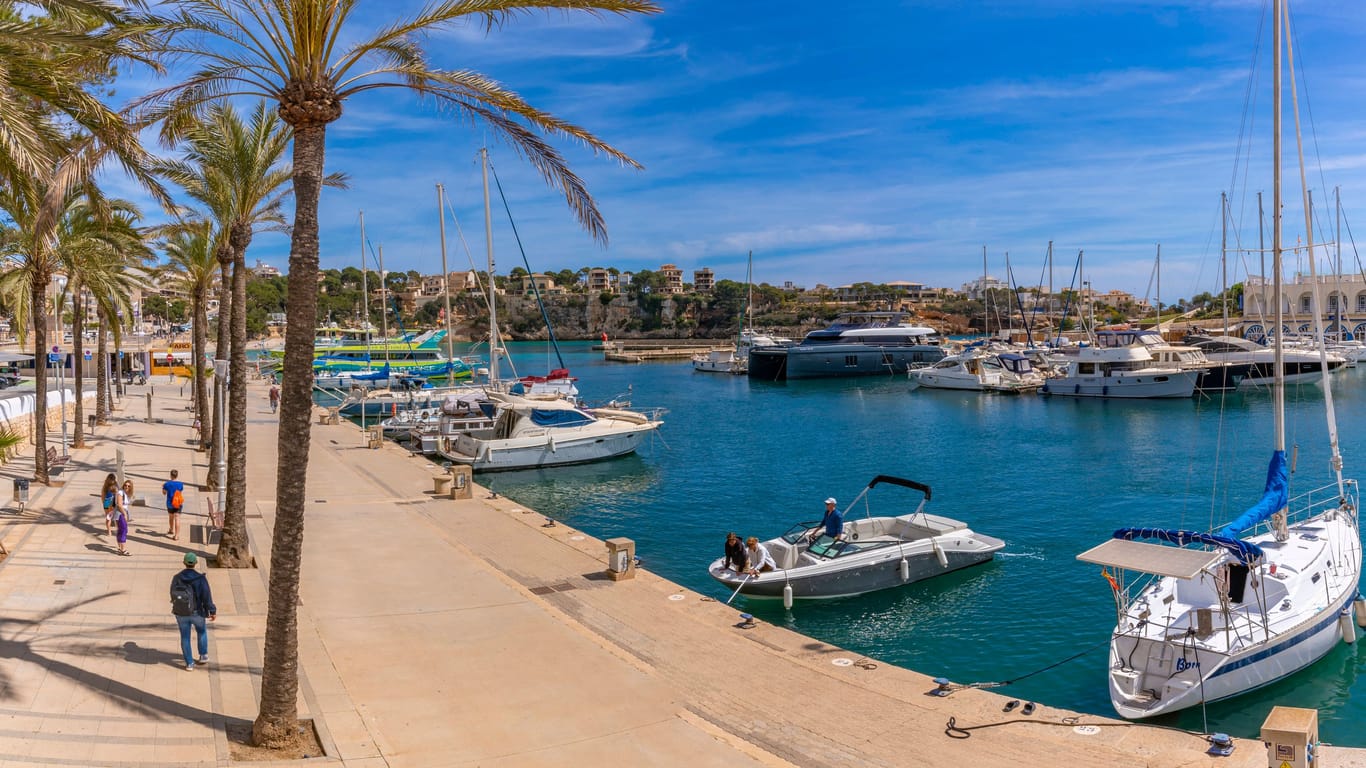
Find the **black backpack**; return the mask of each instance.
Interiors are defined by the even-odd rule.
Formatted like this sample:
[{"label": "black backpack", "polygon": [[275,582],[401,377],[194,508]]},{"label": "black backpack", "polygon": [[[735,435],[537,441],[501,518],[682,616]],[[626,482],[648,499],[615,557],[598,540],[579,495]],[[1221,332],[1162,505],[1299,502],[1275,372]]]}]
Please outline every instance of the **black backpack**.
[{"label": "black backpack", "polygon": [[170,597],[173,614],[177,616],[188,616],[195,615],[198,607],[194,588],[192,582],[187,582],[178,578],[170,586]]}]

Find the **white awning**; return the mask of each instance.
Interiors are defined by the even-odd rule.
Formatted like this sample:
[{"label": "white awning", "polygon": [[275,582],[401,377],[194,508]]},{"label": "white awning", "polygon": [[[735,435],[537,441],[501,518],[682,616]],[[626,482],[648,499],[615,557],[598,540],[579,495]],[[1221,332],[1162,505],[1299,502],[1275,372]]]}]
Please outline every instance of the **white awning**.
[{"label": "white awning", "polygon": [[33,359],[33,355],[4,351],[0,351],[0,363],[17,362],[31,362]]},{"label": "white awning", "polygon": [[1223,550],[1211,551],[1188,549],[1123,539],[1111,539],[1077,556],[1081,561],[1161,576],[1167,576],[1183,579],[1191,579],[1226,559],[1227,555]]}]

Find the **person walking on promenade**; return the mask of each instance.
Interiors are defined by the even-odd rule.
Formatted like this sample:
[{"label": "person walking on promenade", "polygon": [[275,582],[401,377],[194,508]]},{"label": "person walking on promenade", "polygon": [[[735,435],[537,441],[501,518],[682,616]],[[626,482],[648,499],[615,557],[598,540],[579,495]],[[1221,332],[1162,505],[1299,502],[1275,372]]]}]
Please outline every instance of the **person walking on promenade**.
[{"label": "person walking on promenade", "polygon": [[131,515],[131,506],[133,505],[134,493],[134,486],[131,479],[125,478],[121,491],[124,511],[129,523],[133,522]]},{"label": "person walking on promenade", "polygon": [[118,487],[116,475],[110,472],[104,481],[101,492],[102,504],[105,516],[106,535],[113,536],[114,511],[116,506]]},{"label": "person walking on promenade", "polygon": [[269,390],[269,400],[272,411],[273,414],[277,412],[280,400],[280,390],[278,386],[274,384],[272,384]]},{"label": "person walking on promenade", "polygon": [[[116,538],[118,546],[118,554],[122,556],[130,556],[131,554],[126,547],[128,535],[128,526],[130,521],[127,510],[128,496],[122,488],[116,488],[115,492],[113,513],[116,530]],[[131,487],[131,483],[126,483],[126,486]]]},{"label": "person walking on promenade", "polygon": [[196,660],[192,652],[190,636],[192,626],[197,633],[198,663],[205,664],[209,662],[207,628],[206,622],[213,622],[216,618],[216,610],[207,578],[196,570],[197,554],[190,552],[183,556],[184,569],[173,578],[170,585],[170,596],[173,613],[176,617],[180,636],[181,648],[186,671],[195,669]]},{"label": "person walking on promenade", "polygon": [[184,483],[178,480],[178,470],[172,469],[170,473],[170,480],[163,484],[163,491],[165,495],[168,515],[168,528],[167,535],[174,540],[178,540],[180,514],[183,508],[184,496]]}]

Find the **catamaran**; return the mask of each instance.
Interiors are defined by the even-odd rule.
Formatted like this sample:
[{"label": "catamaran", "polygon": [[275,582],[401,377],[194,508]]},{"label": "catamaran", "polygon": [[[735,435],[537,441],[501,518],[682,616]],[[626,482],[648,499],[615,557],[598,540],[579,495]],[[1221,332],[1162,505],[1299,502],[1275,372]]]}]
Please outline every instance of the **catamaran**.
[{"label": "catamaran", "polygon": [[[1110,644],[1108,676],[1111,705],[1124,718],[1146,718],[1245,693],[1289,676],[1322,658],[1348,633],[1355,633],[1351,616],[1361,571],[1361,542],[1358,527],[1358,485],[1344,477],[1330,386],[1323,382],[1332,483],[1291,496],[1285,438],[1283,332],[1274,337],[1273,444],[1262,499],[1222,529],[1206,531],[1122,527],[1109,540],[1077,557],[1102,566],[1113,593],[1117,617]],[[1285,21],[1284,0],[1275,0],[1273,34],[1276,41],[1273,106],[1273,296],[1282,297],[1281,104],[1281,59]],[[1313,303],[1320,341],[1324,338],[1317,280]],[[1284,301],[1275,300],[1275,328],[1284,328]],[[1327,352],[1319,345],[1322,375],[1327,376]],[[1313,228],[1306,225],[1311,255]]]}]

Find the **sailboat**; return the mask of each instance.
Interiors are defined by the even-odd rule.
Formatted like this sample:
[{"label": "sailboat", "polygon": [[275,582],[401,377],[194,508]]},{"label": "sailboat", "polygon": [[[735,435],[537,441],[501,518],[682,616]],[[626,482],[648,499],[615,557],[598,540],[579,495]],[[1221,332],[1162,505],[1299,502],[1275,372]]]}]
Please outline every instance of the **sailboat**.
[{"label": "sailboat", "polygon": [[[576,380],[562,367],[537,380],[522,379],[505,388],[499,385],[500,360],[507,357],[498,326],[492,279],[494,268],[488,178],[488,150],[481,150],[489,269],[490,353],[489,380],[486,386],[487,407],[480,406],[493,421],[492,427],[447,436],[444,420],[437,451],[445,460],[471,466],[474,472],[513,470],[591,462],[630,454],[663,423],[657,413],[647,414],[617,409],[586,409],[564,395]],[[546,388],[550,394],[537,397],[537,384]]]},{"label": "sailboat", "polygon": [[[1330,386],[1323,384],[1333,482],[1291,497],[1285,439],[1283,333],[1275,333],[1275,381],[1272,388],[1274,424],[1273,445],[1262,498],[1234,521],[1214,531],[1122,528],[1107,541],[1078,556],[1080,560],[1101,565],[1112,590],[1117,617],[1110,643],[1108,672],[1110,700],[1117,713],[1128,719],[1146,718],[1237,695],[1278,681],[1318,661],[1340,641],[1355,634],[1351,616],[1361,571],[1357,482],[1343,478]],[[1283,328],[1281,189],[1281,64],[1286,0],[1275,0],[1274,137],[1273,272],[1276,328]],[[1322,323],[1315,281],[1314,316]],[[1320,356],[1326,359],[1320,327]]]}]

